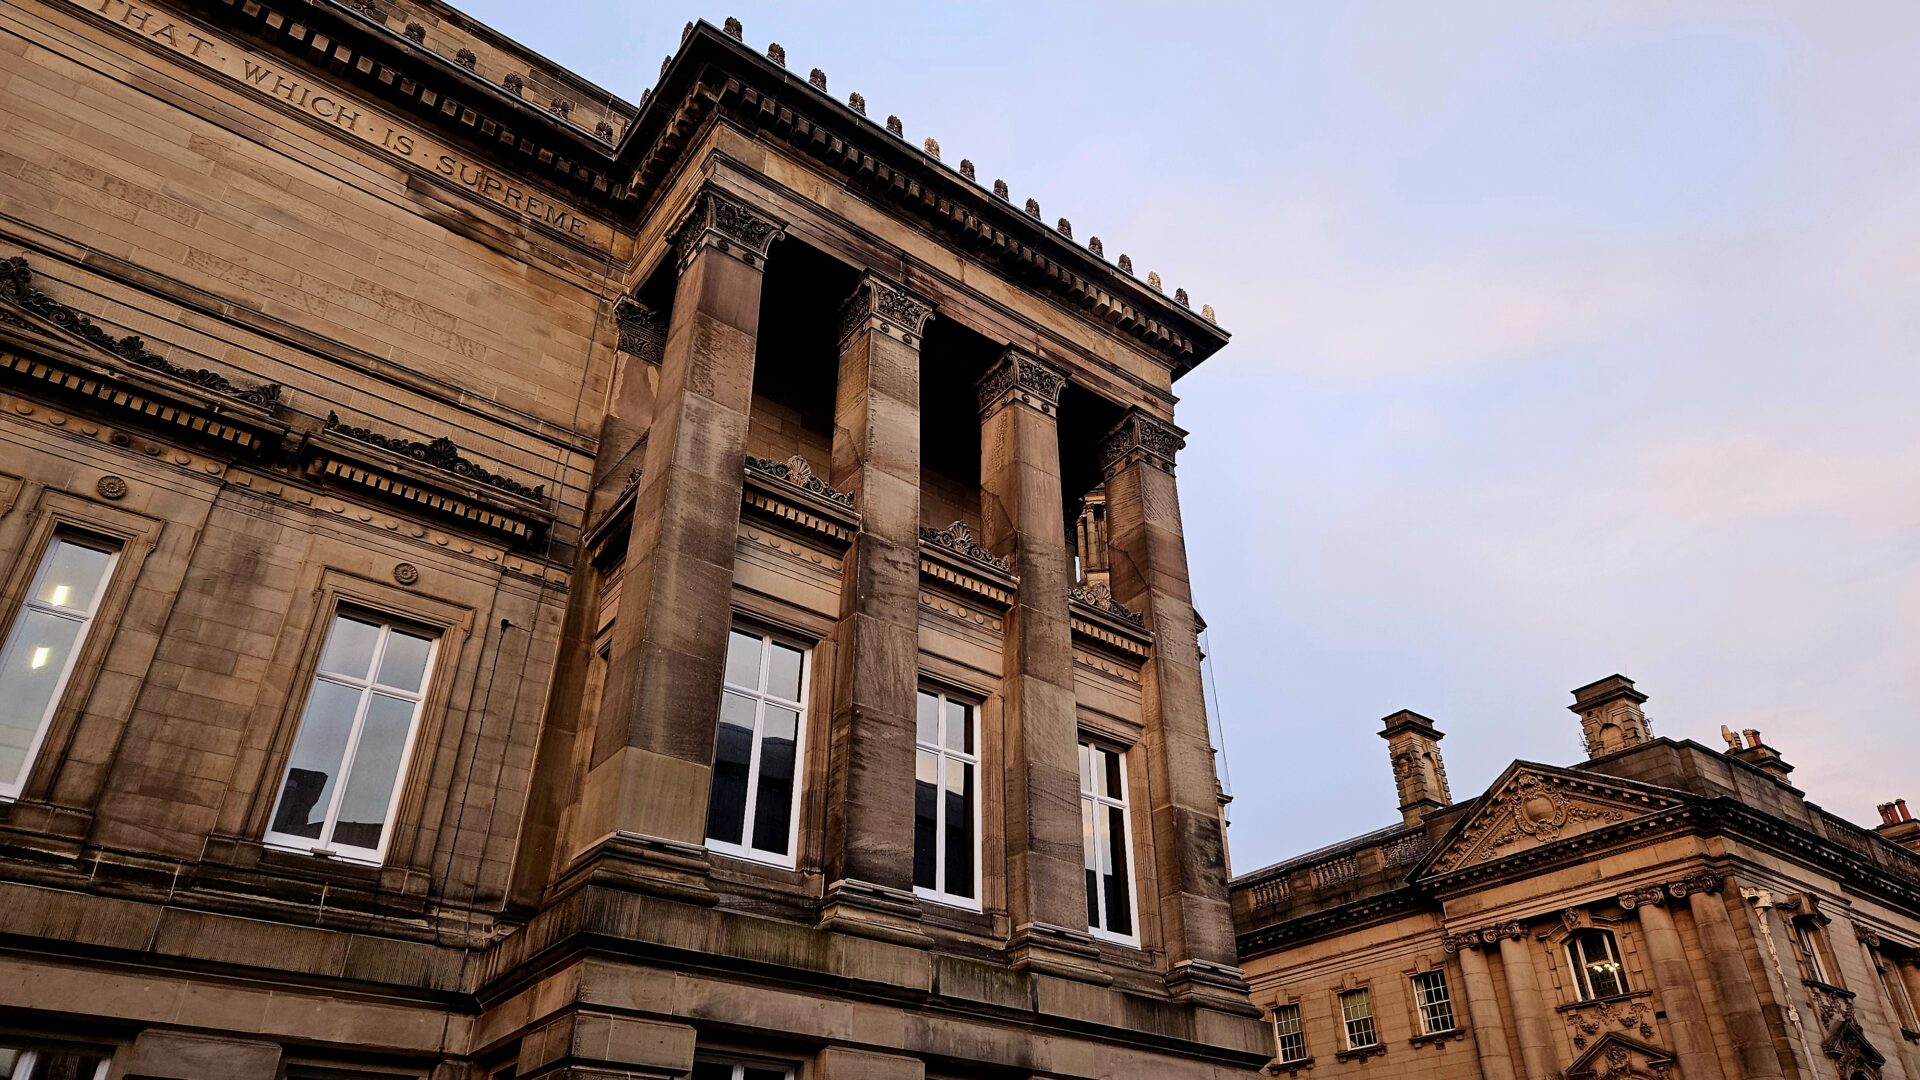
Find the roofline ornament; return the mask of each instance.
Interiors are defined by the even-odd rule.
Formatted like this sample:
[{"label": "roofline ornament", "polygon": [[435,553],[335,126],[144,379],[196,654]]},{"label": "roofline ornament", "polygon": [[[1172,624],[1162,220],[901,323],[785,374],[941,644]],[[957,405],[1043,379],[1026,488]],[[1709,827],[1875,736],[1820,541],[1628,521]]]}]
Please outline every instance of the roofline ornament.
[{"label": "roofline ornament", "polygon": [[146,349],[143,338],[130,334],[117,339],[84,314],[56,300],[33,285],[33,272],[26,258],[17,256],[0,261],[0,295],[36,316],[129,363],[260,408],[271,409],[279,404],[282,387],[275,383],[252,385],[232,382],[225,376],[209,369],[181,367]]},{"label": "roofline ornament", "polygon": [[943,530],[924,526],[919,529],[920,540],[931,545],[957,554],[967,559],[981,563],[1004,574],[1012,574],[1011,558],[997,556],[989,549],[977,541],[970,528],[964,521],[957,520]]},{"label": "roofline ornament", "polygon": [[336,412],[330,410],[323,429],[327,432],[380,448],[428,466],[440,469],[536,503],[544,500],[544,485],[531,486],[490,471],[463,456],[458,446],[451,439],[444,436],[425,442],[377,433],[368,428],[344,424]]}]

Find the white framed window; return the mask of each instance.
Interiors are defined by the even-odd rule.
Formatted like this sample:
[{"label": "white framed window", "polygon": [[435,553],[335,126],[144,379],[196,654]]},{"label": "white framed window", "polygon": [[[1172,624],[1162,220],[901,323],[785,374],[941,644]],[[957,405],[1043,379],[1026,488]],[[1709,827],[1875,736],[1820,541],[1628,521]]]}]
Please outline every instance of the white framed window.
[{"label": "white framed window", "polygon": [[1297,1002],[1275,1006],[1272,1016],[1276,1045],[1276,1058],[1280,1063],[1302,1062],[1308,1057],[1300,1006]]},{"label": "white framed window", "polygon": [[1808,979],[1825,984],[1833,985],[1828,975],[1818,943],[1817,932],[1810,918],[1797,918],[1792,923],[1796,950],[1800,955]]},{"label": "white framed window", "polygon": [[54,533],[38,565],[23,604],[13,620],[0,651],[0,799],[17,799],[62,699],[121,551],[116,542],[61,530]]},{"label": "white framed window", "polygon": [[730,633],[725,663],[724,687],[716,733],[707,831],[708,847],[718,852],[790,868],[795,866],[800,794],[800,748],[805,745],[808,651],[804,645],[737,624]]},{"label": "white framed window", "polygon": [[1088,927],[1094,936],[1128,945],[1138,945],[1133,898],[1131,826],[1125,753],[1083,739],[1078,746]]},{"label": "white framed window", "polygon": [[697,1059],[694,1064],[690,1080],[794,1080],[796,1071],[792,1066],[762,1062]]},{"label": "white framed window", "polygon": [[264,841],[270,845],[376,865],[383,859],[422,714],[422,706],[438,643],[433,635],[370,612],[336,610],[328,629]]},{"label": "white framed window", "polygon": [[106,1080],[112,1053],[106,1049],[60,1047],[54,1045],[23,1043],[0,1039],[0,1080]]},{"label": "white framed window", "polygon": [[1339,995],[1347,1050],[1357,1050],[1377,1045],[1378,1041],[1369,989],[1362,988],[1344,992]]},{"label": "white framed window", "polygon": [[1569,937],[1566,947],[1579,1000],[1593,1000],[1621,995],[1630,992],[1614,933],[1602,929],[1590,928],[1577,931]]},{"label": "white framed window", "polygon": [[935,901],[978,911],[981,907],[979,763],[977,710],[972,703],[935,690],[919,690],[916,723],[916,768],[914,838],[914,893]]},{"label": "white framed window", "polygon": [[1454,1031],[1456,1023],[1448,985],[1444,971],[1434,970],[1414,974],[1411,979],[1422,1035]]}]

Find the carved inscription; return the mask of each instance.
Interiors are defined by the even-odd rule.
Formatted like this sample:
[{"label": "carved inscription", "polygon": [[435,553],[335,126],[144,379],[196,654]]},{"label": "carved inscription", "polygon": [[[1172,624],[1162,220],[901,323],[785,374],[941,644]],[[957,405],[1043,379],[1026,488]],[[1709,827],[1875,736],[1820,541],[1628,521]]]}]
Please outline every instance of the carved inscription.
[{"label": "carved inscription", "polygon": [[509,179],[425,135],[324,86],[248,52],[219,37],[191,29],[162,11],[125,0],[66,0],[70,4],[139,35],[229,79],[282,102],[400,160],[429,171],[528,221],[604,250],[611,244],[610,230],[568,206]]}]

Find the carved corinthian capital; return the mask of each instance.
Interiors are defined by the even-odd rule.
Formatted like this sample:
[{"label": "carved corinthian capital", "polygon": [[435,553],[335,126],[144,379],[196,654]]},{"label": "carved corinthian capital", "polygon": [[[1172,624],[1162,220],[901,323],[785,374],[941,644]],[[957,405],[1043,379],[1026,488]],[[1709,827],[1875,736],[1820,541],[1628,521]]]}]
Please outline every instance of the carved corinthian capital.
[{"label": "carved corinthian capital", "polygon": [[975,384],[983,420],[1008,404],[1019,403],[1035,409],[1048,416],[1057,416],[1058,402],[1066,383],[1065,376],[1017,347],[1008,347],[997,364]]},{"label": "carved corinthian capital", "polygon": [[1663,905],[1667,899],[1667,894],[1660,885],[1655,884],[1621,893],[1616,901],[1623,910],[1632,910],[1638,907],[1650,905]]},{"label": "carved corinthian capital", "polygon": [[619,301],[614,313],[618,335],[617,349],[654,365],[662,362],[666,328],[664,319],[650,307],[630,296]]},{"label": "carved corinthian capital", "polygon": [[912,348],[919,348],[924,327],[933,314],[933,306],[901,287],[872,273],[866,273],[841,309],[839,339],[843,343],[860,330],[869,329],[893,338]]},{"label": "carved corinthian capital", "polygon": [[1703,871],[1687,878],[1672,882],[1667,885],[1668,894],[1676,899],[1683,899],[1693,893],[1717,894],[1723,890],[1723,880],[1719,875],[1709,871]]},{"label": "carved corinthian capital", "polygon": [[698,252],[709,247],[738,259],[751,267],[764,270],[766,258],[773,243],[783,237],[785,224],[712,187],[707,187],[696,196],[692,206],[673,231],[678,266],[683,272]]},{"label": "carved corinthian capital", "polygon": [[1184,431],[1136,410],[1130,410],[1124,419],[1107,434],[1101,447],[1100,462],[1104,476],[1110,478],[1131,465],[1144,463],[1172,474],[1177,452],[1184,447]]}]

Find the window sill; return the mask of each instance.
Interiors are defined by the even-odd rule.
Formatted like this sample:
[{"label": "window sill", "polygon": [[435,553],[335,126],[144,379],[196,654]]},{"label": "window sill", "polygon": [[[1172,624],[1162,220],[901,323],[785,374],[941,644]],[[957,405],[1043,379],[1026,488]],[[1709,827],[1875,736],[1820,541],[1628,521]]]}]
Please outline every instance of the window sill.
[{"label": "window sill", "polygon": [[1905,1040],[1912,1042],[1920,1043],[1920,1030],[1915,1030],[1902,1027],[1901,1034]]},{"label": "window sill", "polygon": [[1562,1012],[1610,1003],[1622,1002],[1644,998],[1650,998],[1651,990],[1640,990],[1614,995],[1574,1001],[1556,1006],[1556,1011]]},{"label": "window sill", "polygon": [[1433,1032],[1412,1037],[1408,1040],[1410,1045],[1439,1044],[1453,1039],[1462,1038],[1465,1034],[1465,1030],[1458,1027],[1445,1030]]},{"label": "window sill", "polygon": [[1804,979],[1802,984],[1809,988],[1853,1000],[1857,995],[1852,991],[1830,983],[1815,979]]},{"label": "window sill", "polygon": [[1314,1059],[1310,1056],[1286,1061],[1274,1061],[1269,1063],[1264,1070],[1271,1075],[1285,1073],[1290,1076],[1297,1076],[1302,1070],[1309,1069],[1314,1065]]},{"label": "window sill", "polygon": [[1369,1045],[1340,1051],[1336,1053],[1336,1060],[1344,1062],[1348,1061],[1363,1060],[1376,1055],[1383,1055],[1386,1051],[1386,1046],[1382,1042]]}]

